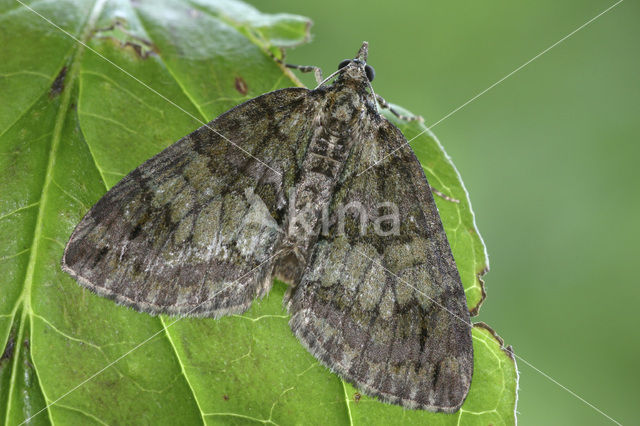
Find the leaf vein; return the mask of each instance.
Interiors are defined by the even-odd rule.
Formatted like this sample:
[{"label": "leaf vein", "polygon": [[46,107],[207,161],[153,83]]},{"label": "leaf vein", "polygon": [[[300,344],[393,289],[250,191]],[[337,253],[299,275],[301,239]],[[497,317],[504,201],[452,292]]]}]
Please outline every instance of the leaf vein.
[{"label": "leaf vein", "polygon": [[185,380],[190,390],[193,399],[197,406],[203,425],[206,425],[206,422],[204,418],[203,411],[196,395],[195,390],[188,377],[185,370],[184,364],[181,359],[171,336],[162,317],[158,317],[159,321],[165,332],[165,335],[170,344],[174,355],[177,361],[180,366],[181,373]]},{"label": "leaf vein", "polygon": [[0,215],[0,220],[6,219],[7,218],[12,215],[24,210],[26,210],[33,207],[38,205],[40,201],[24,206],[20,207],[12,211],[2,215]]}]

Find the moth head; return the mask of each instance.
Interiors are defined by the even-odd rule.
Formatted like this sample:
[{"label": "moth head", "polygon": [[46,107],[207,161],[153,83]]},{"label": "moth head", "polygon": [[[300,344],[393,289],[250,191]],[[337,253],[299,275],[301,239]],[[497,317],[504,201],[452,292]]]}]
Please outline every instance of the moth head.
[{"label": "moth head", "polygon": [[[340,62],[338,66],[338,70],[329,76],[325,81],[330,81],[335,75],[339,75],[335,83],[340,86],[349,86],[357,92],[361,94],[367,92],[375,98],[375,94],[371,82],[375,76],[374,68],[366,63],[368,51],[368,43],[364,42],[355,58],[351,59],[346,59]],[[375,100],[368,99],[375,104]]]},{"label": "moth head", "polygon": [[338,66],[339,70],[344,68],[350,65],[356,67],[363,68],[364,71],[369,82],[373,81],[375,75],[375,71],[373,67],[367,64],[356,58],[357,59],[346,59],[340,62]]},{"label": "moth head", "polygon": [[375,74],[374,68],[367,64],[366,63],[368,52],[368,43],[364,42],[357,55],[354,59],[346,59],[340,62],[338,66],[338,70],[342,70],[349,66],[352,70],[354,69],[363,70],[369,82],[373,81]]},{"label": "moth head", "polygon": [[340,62],[338,66],[338,71],[350,65],[358,68],[363,69],[369,82],[373,81],[375,74],[374,68],[366,63],[368,55],[368,42],[364,41],[355,58],[353,59],[346,59]]}]

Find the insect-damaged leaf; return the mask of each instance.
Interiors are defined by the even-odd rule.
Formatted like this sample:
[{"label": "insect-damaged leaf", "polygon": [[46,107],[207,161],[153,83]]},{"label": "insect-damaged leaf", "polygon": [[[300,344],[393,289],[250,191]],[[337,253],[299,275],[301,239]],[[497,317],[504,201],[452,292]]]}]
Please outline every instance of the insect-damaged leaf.
[{"label": "insect-damaged leaf", "polygon": [[[200,124],[88,51],[81,52],[75,43],[28,11],[8,2],[1,4],[2,44],[0,121],[1,155],[0,230],[3,236],[0,268],[6,280],[0,296],[0,345],[5,349],[13,323],[21,330],[21,342],[28,335],[30,353],[16,343],[11,362],[1,362],[0,411],[15,423],[56,399],[157,331],[172,319],[153,318],[122,308],[82,290],[58,269],[64,241],[87,209],[127,172]],[[240,318],[182,321],[34,418],[34,422],[87,423],[95,419],[109,423],[143,420],[162,424],[176,418],[189,422],[227,423],[242,416],[288,424],[318,418],[335,423],[348,422],[343,386],[336,376],[317,366],[289,330],[280,308],[284,287],[276,286],[268,298],[244,315],[265,316],[256,322]],[[244,36],[247,26],[233,24],[233,16],[218,17],[206,11],[206,5],[133,2],[98,4],[67,2],[38,2],[33,7],[155,89],[204,122],[236,104],[270,90],[292,84],[277,66]],[[488,376],[474,383],[461,413],[465,419],[482,421],[493,414],[471,415],[496,408],[506,423],[512,423],[515,393],[514,365],[484,349],[475,338],[475,372],[484,371]],[[143,60],[131,46],[122,46],[121,41],[91,35],[91,30],[109,28],[117,16],[126,20],[126,30],[152,43],[158,50]],[[32,365],[39,381],[30,381],[28,405],[21,395],[22,365]],[[390,405],[367,401],[357,407],[378,406],[385,414],[375,417],[382,424],[399,417]],[[50,89],[63,67],[68,67],[62,92],[50,99]],[[501,387],[506,376],[503,399],[487,400],[487,390]],[[474,257],[452,242],[456,262]],[[447,233],[456,228],[458,221],[451,222],[437,198]],[[237,90],[235,80],[239,75],[249,88],[246,97]],[[457,415],[430,414],[444,423],[457,421]],[[215,71],[226,66],[229,80],[222,80]],[[446,173],[443,182],[449,186],[460,185]],[[204,25],[193,26],[193,8],[202,12],[194,17]],[[196,45],[203,55],[184,54]],[[301,24],[298,41],[305,39],[305,24]],[[471,220],[468,211],[460,211],[464,222]],[[222,31],[230,37],[213,42]],[[431,182],[443,191],[447,189],[429,176]],[[466,287],[473,285],[460,270]],[[7,402],[7,391],[11,388],[13,397]],[[96,23],[88,19],[93,9]],[[138,123],[148,123],[144,133]],[[213,41],[201,43],[203,35]]]}]

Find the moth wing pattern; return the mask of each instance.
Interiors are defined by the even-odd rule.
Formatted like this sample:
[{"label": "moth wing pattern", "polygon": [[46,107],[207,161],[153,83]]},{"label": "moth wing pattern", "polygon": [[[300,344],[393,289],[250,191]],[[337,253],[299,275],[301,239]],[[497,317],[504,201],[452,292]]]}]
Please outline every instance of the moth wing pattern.
[{"label": "moth wing pattern", "polygon": [[100,295],[144,312],[218,317],[222,315],[246,311],[253,299],[267,293],[271,286],[272,256],[282,234],[278,229],[285,215],[284,208],[287,189],[292,185],[297,166],[296,156],[303,151],[311,129],[308,121],[302,119],[313,106],[307,98],[308,89],[292,88],[274,91],[245,102],[181,139],[135,169],[112,188],[92,207],[75,229],[67,245],[61,266],[81,284]]},{"label": "moth wing pattern", "polygon": [[[453,413],[462,405],[470,385],[473,368],[473,353],[469,316],[463,287],[430,188],[420,164],[410,148],[395,150],[407,142],[400,130],[384,118],[372,119],[372,125],[359,150],[350,156],[330,208],[332,225],[328,232],[320,236],[300,283],[289,299],[290,326],[303,345],[325,365],[369,395],[406,407]],[[355,202],[362,204],[371,219],[386,212],[376,206],[386,201],[396,203],[399,211],[399,232],[383,237],[371,227],[370,219],[365,233],[361,234],[359,216],[346,211],[344,217],[344,232],[338,232],[336,207]],[[381,158],[386,162],[357,175]]]}]

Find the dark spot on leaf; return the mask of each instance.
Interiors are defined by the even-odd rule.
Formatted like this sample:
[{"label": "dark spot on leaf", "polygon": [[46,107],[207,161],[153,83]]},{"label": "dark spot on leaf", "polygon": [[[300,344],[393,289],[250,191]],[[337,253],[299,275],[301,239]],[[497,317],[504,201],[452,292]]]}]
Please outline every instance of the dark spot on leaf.
[{"label": "dark spot on leaf", "polygon": [[480,283],[481,294],[481,298],[474,308],[470,309],[470,316],[474,316],[478,315],[479,310],[483,303],[486,298],[486,293],[483,277],[489,270],[487,266],[484,266],[476,275],[479,285]]},{"label": "dark spot on leaf", "polygon": [[[29,370],[33,370],[33,365],[30,360],[30,342],[28,337],[25,337],[23,344],[24,348],[23,355],[23,359],[25,367]],[[28,374],[31,372],[26,370],[25,369],[25,373]]]},{"label": "dark spot on leaf", "polygon": [[354,402],[357,403],[359,402],[361,398],[361,394],[358,392],[357,391],[354,395]]},{"label": "dark spot on leaf", "polygon": [[237,91],[243,95],[246,95],[248,92],[248,88],[247,84],[243,78],[241,77],[236,77],[235,80],[235,87]]},{"label": "dark spot on leaf", "polygon": [[13,328],[9,336],[5,349],[1,357],[0,358],[0,365],[1,365],[6,361],[10,360],[12,357],[14,352],[15,342],[15,332],[16,332],[15,328]]},{"label": "dark spot on leaf", "polygon": [[117,17],[113,24],[107,27],[94,30],[94,35],[97,38],[111,41],[118,45],[123,49],[134,52],[139,59],[146,59],[151,55],[158,52],[157,47],[149,41],[132,33],[128,30],[126,20]]},{"label": "dark spot on leaf", "polygon": [[223,397],[224,400],[227,401],[229,400],[229,396],[226,394],[224,394]]},{"label": "dark spot on leaf", "polygon": [[494,338],[498,343],[502,351],[513,360],[515,355],[513,349],[511,345],[505,347],[504,341],[490,326],[485,323],[480,321],[481,322],[473,323],[473,327],[481,328],[489,331]]},{"label": "dark spot on leaf", "polygon": [[125,48],[129,47],[132,48],[139,58],[143,59],[147,59],[153,52],[154,54],[155,47],[150,41],[143,40],[141,44],[136,43],[128,41],[121,45]]},{"label": "dark spot on leaf", "polygon": [[63,66],[59,73],[52,84],[50,88],[49,95],[50,98],[53,98],[57,96],[62,92],[64,88],[64,84],[67,71],[67,66]]}]

